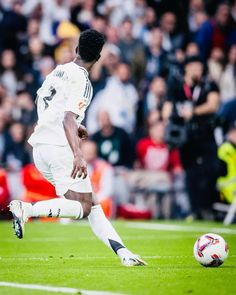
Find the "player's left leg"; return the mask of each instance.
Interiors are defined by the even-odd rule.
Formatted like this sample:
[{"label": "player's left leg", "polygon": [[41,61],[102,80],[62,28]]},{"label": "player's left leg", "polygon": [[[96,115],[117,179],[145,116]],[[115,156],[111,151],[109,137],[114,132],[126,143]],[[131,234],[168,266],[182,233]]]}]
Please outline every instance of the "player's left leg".
[{"label": "player's left leg", "polygon": [[90,213],[88,217],[89,222],[92,229],[95,235],[101,240],[119,256],[123,265],[128,266],[142,266],[147,264],[139,258],[139,256],[134,254],[127,249],[124,244],[120,237],[110,222],[106,217],[101,206],[96,199],[96,197],[93,193],[93,205]]}]

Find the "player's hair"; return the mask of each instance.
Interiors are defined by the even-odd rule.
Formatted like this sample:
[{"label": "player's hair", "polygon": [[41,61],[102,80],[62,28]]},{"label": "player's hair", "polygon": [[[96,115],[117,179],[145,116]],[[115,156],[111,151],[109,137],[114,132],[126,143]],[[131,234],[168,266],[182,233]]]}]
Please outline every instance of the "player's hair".
[{"label": "player's hair", "polygon": [[105,38],[104,35],[97,31],[93,29],[83,31],[80,35],[78,45],[76,49],[76,53],[80,56],[83,61],[87,62],[91,62],[99,59],[100,55],[100,53],[105,42]]}]

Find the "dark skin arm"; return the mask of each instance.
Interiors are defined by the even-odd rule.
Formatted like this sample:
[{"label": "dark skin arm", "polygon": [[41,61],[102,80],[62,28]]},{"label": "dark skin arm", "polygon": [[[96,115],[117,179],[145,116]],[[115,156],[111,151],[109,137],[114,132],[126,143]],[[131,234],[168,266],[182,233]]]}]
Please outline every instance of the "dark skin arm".
[{"label": "dark skin arm", "polygon": [[78,133],[78,128],[76,120],[77,115],[72,112],[65,112],[64,117],[63,124],[66,136],[74,156],[73,168],[71,174],[71,176],[74,180],[77,176],[79,177],[83,177],[83,179],[87,177],[87,165],[83,157],[80,147],[81,138],[79,138]]},{"label": "dark skin arm", "polygon": [[88,137],[88,133],[85,126],[81,125],[80,125],[78,129],[78,134],[79,138],[83,139],[87,139]]}]

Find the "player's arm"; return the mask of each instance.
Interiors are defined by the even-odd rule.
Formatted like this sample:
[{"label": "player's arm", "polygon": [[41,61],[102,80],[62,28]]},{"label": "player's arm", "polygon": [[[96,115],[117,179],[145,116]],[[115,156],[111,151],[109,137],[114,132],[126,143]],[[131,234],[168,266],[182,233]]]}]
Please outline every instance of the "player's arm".
[{"label": "player's arm", "polygon": [[78,136],[78,128],[76,120],[77,114],[74,113],[70,111],[66,111],[64,115],[64,117],[63,124],[66,136],[73,153],[74,157],[73,168],[71,173],[71,177],[75,179],[78,174],[78,178],[79,177],[83,176],[83,178],[86,178],[87,174],[87,165],[82,155],[82,153],[80,147],[80,143],[81,139]]},{"label": "player's arm", "polygon": [[81,124],[78,128],[78,135],[80,139],[87,139],[88,137],[88,133],[86,127],[82,125]]}]

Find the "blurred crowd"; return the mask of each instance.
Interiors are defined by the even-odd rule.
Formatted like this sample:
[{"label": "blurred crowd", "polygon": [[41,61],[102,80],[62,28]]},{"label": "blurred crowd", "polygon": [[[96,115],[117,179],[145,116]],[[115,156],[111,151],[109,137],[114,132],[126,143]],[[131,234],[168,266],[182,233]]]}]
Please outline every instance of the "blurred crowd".
[{"label": "blurred crowd", "polygon": [[[0,0],[0,157],[1,169],[0,174],[1,198],[25,198],[34,201],[42,198],[36,188],[42,188],[42,180],[33,167],[31,149],[26,142],[37,121],[37,114],[35,101],[36,92],[48,74],[54,69],[55,65],[70,62],[75,56],[75,49],[80,32],[88,28],[93,28],[103,33],[106,37],[106,43],[99,61],[91,71],[90,76],[94,90],[94,97],[88,111],[84,122],[91,137],[82,146],[94,188],[102,204],[107,216],[139,217],[144,218],[212,218],[211,205],[218,200],[217,179],[224,171],[224,166],[217,156],[217,150],[224,140],[226,134],[224,117],[219,119],[221,112],[233,122],[236,118],[236,44],[236,1],[204,0],[125,0]],[[45,184],[48,191],[44,194],[50,197],[54,194],[53,190]],[[8,203],[2,201],[3,207]]]}]

